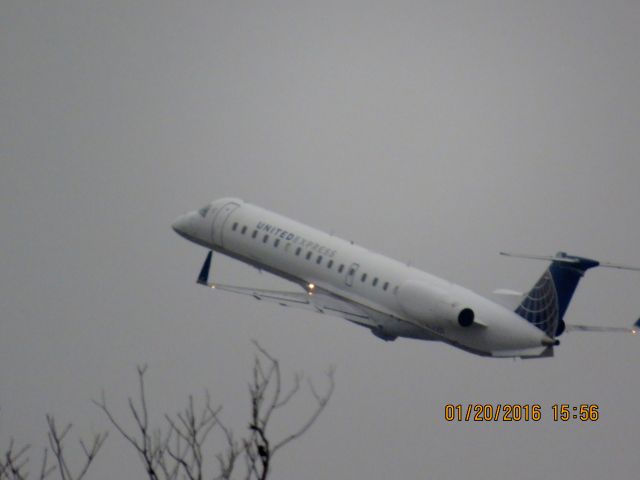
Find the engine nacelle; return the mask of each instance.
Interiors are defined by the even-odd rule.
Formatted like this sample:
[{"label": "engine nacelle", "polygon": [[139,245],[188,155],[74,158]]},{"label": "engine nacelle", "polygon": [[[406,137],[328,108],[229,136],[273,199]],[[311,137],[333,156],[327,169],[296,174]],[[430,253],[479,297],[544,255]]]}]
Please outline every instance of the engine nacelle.
[{"label": "engine nacelle", "polygon": [[473,310],[469,308],[463,308],[458,315],[458,323],[463,327],[468,327],[472,325],[475,317],[475,314]]},{"label": "engine nacelle", "polygon": [[474,311],[465,305],[461,305],[452,298],[452,290],[450,285],[431,285],[421,282],[409,280],[401,285],[398,290],[397,297],[401,307],[405,312],[414,318],[432,324],[446,322],[449,326],[454,325],[466,328],[473,324],[475,317]]}]

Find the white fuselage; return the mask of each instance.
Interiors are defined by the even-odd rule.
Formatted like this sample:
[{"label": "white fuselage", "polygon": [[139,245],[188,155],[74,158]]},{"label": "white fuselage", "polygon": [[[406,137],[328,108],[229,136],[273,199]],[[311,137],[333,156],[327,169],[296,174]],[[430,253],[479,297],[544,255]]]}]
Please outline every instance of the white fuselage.
[{"label": "white fuselage", "polygon": [[[497,356],[540,356],[551,340],[541,331],[510,310],[462,287],[357,245],[267,210],[233,198],[222,198],[199,210],[182,215],[174,224],[174,229],[184,237],[207,248],[217,251],[297,283],[312,295],[316,289],[367,311],[366,319],[358,322],[391,339],[399,336],[443,341],[478,354]],[[470,311],[473,324],[463,327],[459,319],[463,310]]]}]

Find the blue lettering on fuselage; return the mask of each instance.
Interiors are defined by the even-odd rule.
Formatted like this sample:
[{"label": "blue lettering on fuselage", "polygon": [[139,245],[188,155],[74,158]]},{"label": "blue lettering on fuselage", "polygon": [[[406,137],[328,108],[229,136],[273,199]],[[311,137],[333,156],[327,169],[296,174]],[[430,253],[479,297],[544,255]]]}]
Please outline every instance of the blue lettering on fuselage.
[{"label": "blue lettering on fuselage", "polygon": [[310,250],[319,252],[321,255],[325,255],[330,258],[335,256],[336,251],[328,248],[317,243],[306,239],[300,236],[272,225],[259,221],[256,226],[256,229],[263,231],[290,242],[301,246]]}]

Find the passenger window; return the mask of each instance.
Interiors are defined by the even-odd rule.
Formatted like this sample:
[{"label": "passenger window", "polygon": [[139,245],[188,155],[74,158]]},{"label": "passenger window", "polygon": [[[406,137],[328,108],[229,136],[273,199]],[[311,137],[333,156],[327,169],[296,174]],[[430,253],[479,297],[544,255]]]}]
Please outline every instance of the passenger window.
[{"label": "passenger window", "polygon": [[367,275],[366,273],[363,273],[361,277],[361,281],[364,282],[366,281]]},{"label": "passenger window", "polygon": [[246,224],[245,226],[243,226],[241,230],[241,234],[243,234],[243,236],[246,232],[247,228]]},{"label": "passenger window", "polygon": [[238,222],[234,222],[234,224],[232,226],[232,231],[236,231],[236,230],[238,226]]},{"label": "passenger window", "polygon": [[311,258],[312,254],[312,253],[310,250],[306,255],[306,259],[309,260]]},{"label": "passenger window", "polygon": [[322,255],[319,255],[317,258],[316,263],[319,264],[322,262],[322,257],[323,259]]},{"label": "passenger window", "polygon": [[378,282],[378,278],[377,277],[373,279],[372,286],[376,287],[374,286],[376,286]]},{"label": "passenger window", "polygon": [[383,290],[386,291],[388,289],[389,283],[390,282],[385,282],[383,286]]},{"label": "passenger window", "polygon": [[267,234],[265,234],[263,238],[263,243],[266,243],[268,241],[269,235]]},{"label": "passenger window", "polygon": [[329,262],[327,264],[327,268],[331,269],[333,264],[333,260],[329,260]]},{"label": "passenger window", "polygon": [[274,247],[276,247],[277,248],[280,242],[280,239],[276,238],[274,242]]},{"label": "passenger window", "polygon": [[338,273],[342,273],[344,269],[344,264],[341,264],[338,269]]},{"label": "passenger window", "polygon": [[257,235],[258,231],[256,230],[255,229],[252,233],[252,238],[255,239]]}]

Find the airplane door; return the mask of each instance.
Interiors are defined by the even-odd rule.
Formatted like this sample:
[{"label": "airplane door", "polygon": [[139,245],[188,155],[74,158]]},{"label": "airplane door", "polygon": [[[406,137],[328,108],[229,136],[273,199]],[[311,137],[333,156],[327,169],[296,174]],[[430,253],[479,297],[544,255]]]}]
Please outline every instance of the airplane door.
[{"label": "airplane door", "polygon": [[212,233],[211,233],[214,244],[224,247],[223,238],[223,233],[225,224],[228,218],[233,211],[239,207],[239,204],[235,202],[229,202],[222,207],[216,214],[213,220],[212,225]]},{"label": "airplane door", "polygon": [[347,286],[352,286],[355,275],[359,267],[359,264],[355,263],[354,263],[349,266],[345,279],[345,282]]}]

